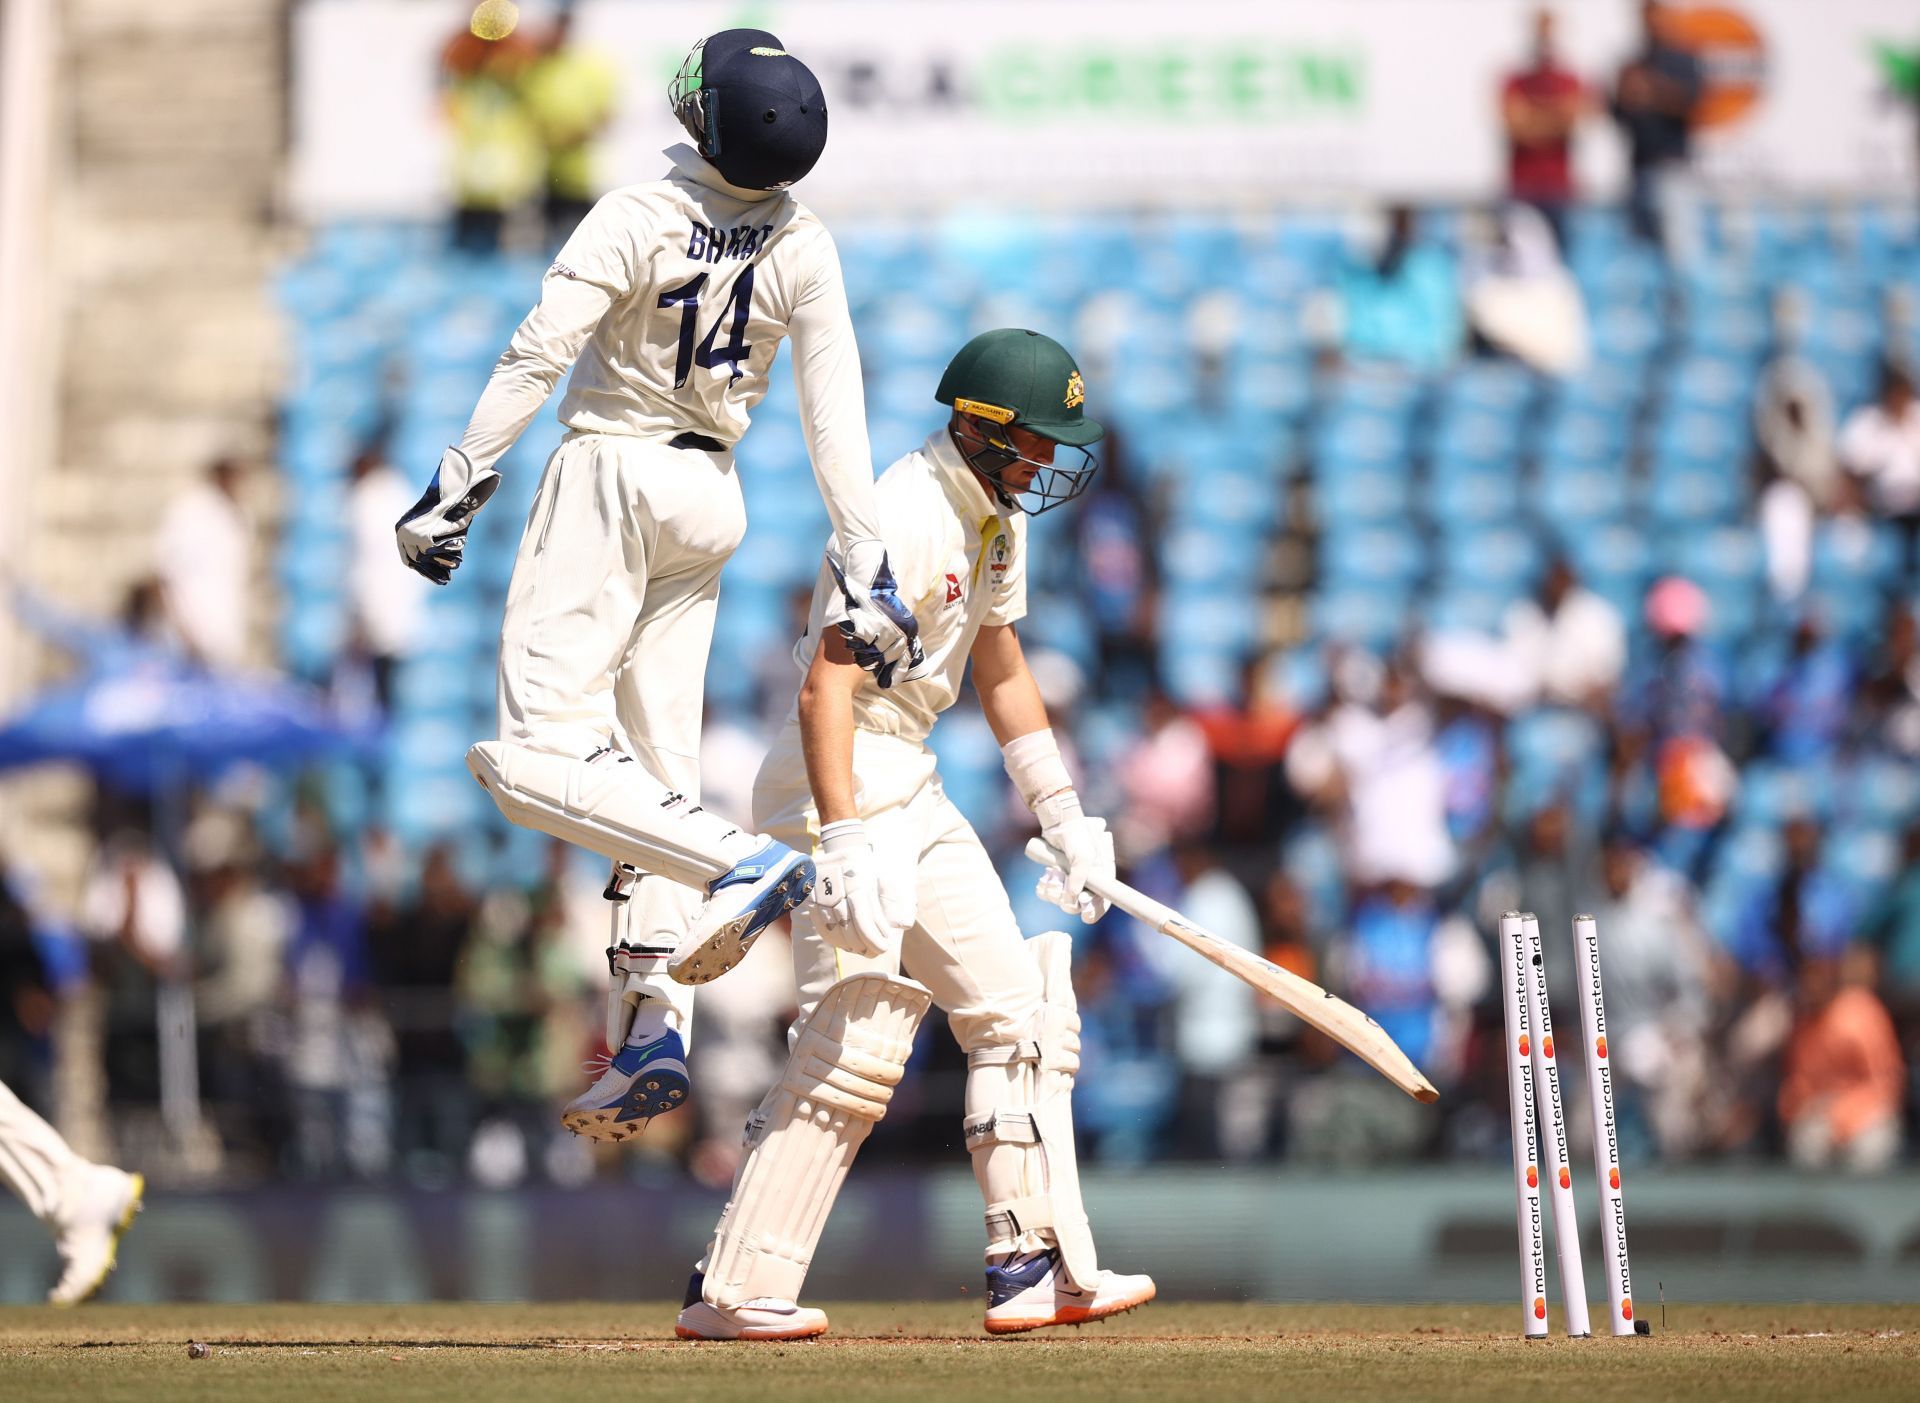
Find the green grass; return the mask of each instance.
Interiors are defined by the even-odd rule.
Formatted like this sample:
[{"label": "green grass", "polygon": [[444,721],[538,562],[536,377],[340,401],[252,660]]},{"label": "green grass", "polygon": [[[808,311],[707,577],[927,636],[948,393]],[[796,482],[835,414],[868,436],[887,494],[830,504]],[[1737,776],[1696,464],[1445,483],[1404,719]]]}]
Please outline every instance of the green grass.
[{"label": "green grass", "polygon": [[[1693,1306],[1671,1310],[1669,1331],[1650,1338],[1524,1341],[1516,1337],[1518,1307],[1159,1305],[1099,1325],[1000,1340],[980,1336],[978,1310],[967,1303],[829,1306],[834,1330],[820,1341],[775,1345],[688,1344],[671,1339],[672,1305],[241,1306],[88,1307],[76,1312],[0,1308],[0,1399],[172,1400],[441,1398],[542,1403],[549,1398],[636,1399],[946,1403],[1017,1400],[1226,1399],[1526,1399],[1533,1403],[1786,1398],[1912,1399],[1920,1374],[1920,1306]],[[189,1359],[190,1339],[212,1345],[210,1358]]]}]

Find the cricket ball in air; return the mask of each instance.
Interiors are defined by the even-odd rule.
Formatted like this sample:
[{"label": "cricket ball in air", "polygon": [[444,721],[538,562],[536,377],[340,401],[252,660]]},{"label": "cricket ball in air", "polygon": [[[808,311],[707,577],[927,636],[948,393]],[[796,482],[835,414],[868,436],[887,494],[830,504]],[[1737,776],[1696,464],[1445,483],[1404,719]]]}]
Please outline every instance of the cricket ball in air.
[{"label": "cricket ball in air", "polygon": [[515,30],[519,16],[518,6],[508,0],[483,0],[473,11],[470,23],[470,31],[478,38],[489,41],[496,41],[506,38]]}]

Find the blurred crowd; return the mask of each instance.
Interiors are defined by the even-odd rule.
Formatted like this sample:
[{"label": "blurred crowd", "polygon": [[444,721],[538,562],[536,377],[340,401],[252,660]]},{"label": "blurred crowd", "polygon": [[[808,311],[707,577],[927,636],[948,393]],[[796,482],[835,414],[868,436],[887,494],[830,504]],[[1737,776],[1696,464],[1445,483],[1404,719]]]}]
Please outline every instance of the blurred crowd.
[{"label": "blurred crowd", "polygon": [[[1597,916],[1628,1159],[1787,1160],[1804,1168],[1875,1172],[1907,1155],[1920,1069],[1920,407],[1892,331],[1877,387],[1855,396],[1771,331],[1740,394],[1752,416],[1710,475],[1734,485],[1728,518],[1647,523],[1643,536],[1735,529],[1757,549],[1758,618],[1729,619],[1731,594],[1673,561],[1627,589],[1593,578],[1564,535],[1496,616],[1453,617],[1398,599],[1386,637],[1357,638],[1302,617],[1374,521],[1339,522],[1340,438],[1301,436],[1302,475],[1259,488],[1298,501],[1262,517],[1263,596],[1296,616],[1240,650],[1238,675],[1216,690],[1185,685],[1169,640],[1205,631],[1165,575],[1190,494],[1179,434],[1156,434],[1116,388],[1116,427],[1092,492],[1036,532],[1029,651],[1092,812],[1112,820],[1127,879],[1212,931],[1326,985],[1374,1015],[1443,1091],[1438,1107],[1419,1107],[1246,986],[1118,914],[1074,934],[1085,1053],[1076,1100],[1086,1156],[1113,1165],[1172,1158],[1363,1165],[1418,1159],[1498,1160],[1508,1136],[1493,935],[1501,911],[1533,910],[1545,936],[1549,996],[1564,1027],[1575,1019],[1570,919]],[[555,1115],[601,1044],[605,865],[555,843],[526,864],[524,834],[423,842],[396,836],[365,796],[405,783],[383,764],[357,760],[286,782],[250,772],[166,803],[99,791],[93,864],[76,917],[53,913],[0,858],[0,1079],[57,1112],[79,1146],[133,1162],[162,1139],[157,1041],[178,1031],[184,994],[205,1119],[198,1174],[510,1183],[678,1167],[717,1184],[731,1174],[741,1123],[776,1069],[793,990],[779,939],[703,994],[692,1037],[696,1100],[611,1158],[560,1132]],[[1594,344],[1588,271],[1569,268],[1569,227],[1584,217],[1570,151],[1580,126],[1609,113],[1629,138],[1633,180],[1624,227],[1664,280],[1698,257],[1687,120],[1704,75],[1651,4],[1641,51],[1606,84],[1571,71],[1543,14],[1528,57],[1492,104],[1510,147],[1510,205],[1438,237],[1428,212],[1387,210],[1376,242],[1353,241],[1299,309],[1305,347],[1270,348],[1293,396],[1327,414],[1353,385],[1434,385],[1464,365],[1503,365],[1545,384],[1627,352]],[[510,220],[540,205],[556,244],[594,194],[589,145],[612,111],[612,81],[568,44],[566,10],[543,39],[456,37],[444,56],[459,178],[454,244],[485,259]],[[231,668],[258,631],[244,468],[224,461],[158,525],[153,568],[112,628],[20,601],[45,633],[109,672],[157,655]],[[343,707],[392,712],[398,667],[421,645],[426,591],[394,561],[390,527],[416,491],[372,432],[344,474],[346,628],[323,682]],[[980,719],[965,701],[935,734],[950,789],[994,851],[1031,933],[1058,922],[1031,898],[1027,816],[998,777]],[[745,816],[759,754],[798,682],[782,645],[748,659],[751,683],[710,706],[703,770],[707,805]],[[964,1065],[932,1028],[880,1135],[894,1160],[952,1159]],[[1199,414],[1225,416],[1238,364],[1205,303],[1194,315]],[[1394,528],[1424,552],[1418,479],[1403,475]],[[1852,597],[1816,587],[1830,559],[1872,563]],[[1077,327],[1092,387],[1104,380],[1095,309]],[[1665,353],[1634,351],[1640,408]],[[1085,647],[1055,637],[1063,617],[1087,622]],[[1603,468],[1624,497],[1625,452]],[[1473,554],[1470,533],[1434,576]]]}]

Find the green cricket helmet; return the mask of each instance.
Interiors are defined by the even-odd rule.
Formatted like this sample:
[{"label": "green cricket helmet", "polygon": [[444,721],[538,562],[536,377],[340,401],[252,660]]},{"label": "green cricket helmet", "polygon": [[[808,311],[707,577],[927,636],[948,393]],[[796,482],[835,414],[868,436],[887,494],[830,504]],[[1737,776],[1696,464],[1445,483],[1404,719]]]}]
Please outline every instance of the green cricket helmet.
[{"label": "green cricket helmet", "polygon": [[[1085,387],[1081,372],[1067,350],[1051,338],[1030,330],[1002,327],[970,339],[947,367],[936,390],[936,399],[954,411],[949,430],[957,451],[990,484],[1003,505],[1035,515],[1075,498],[1088,489],[1097,466],[1089,447],[1105,434],[1102,425],[1084,414]],[[1052,463],[1030,458],[1019,451],[1008,429],[1022,428],[1058,445]],[[1031,483],[1024,489],[1013,488],[1003,477],[1018,462],[1037,469]]]}]

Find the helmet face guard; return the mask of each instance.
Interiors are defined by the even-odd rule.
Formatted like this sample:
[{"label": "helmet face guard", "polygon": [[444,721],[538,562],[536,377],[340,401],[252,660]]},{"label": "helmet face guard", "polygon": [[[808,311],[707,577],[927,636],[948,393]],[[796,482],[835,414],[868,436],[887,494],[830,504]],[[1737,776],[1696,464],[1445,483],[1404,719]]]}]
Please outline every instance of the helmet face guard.
[{"label": "helmet face guard", "polygon": [[[1009,431],[1013,424],[1002,425],[957,409],[949,424],[950,436],[961,456],[988,482],[1001,505],[1035,516],[1081,496],[1090,485],[1099,465],[1089,448],[1056,442],[1054,462],[1046,462],[1021,454]],[[1036,470],[1028,486],[1018,490],[1005,481],[1004,475],[1017,464],[1029,465]],[[1065,464],[1059,460],[1062,454],[1072,455]]]},{"label": "helmet face guard", "polygon": [[717,91],[702,86],[705,42],[704,38],[692,47],[669,86],[670,107],[680,124],[695,140],[697,150],[703,158],[711,160],[720,154],[719,133],[716,109]]}]

